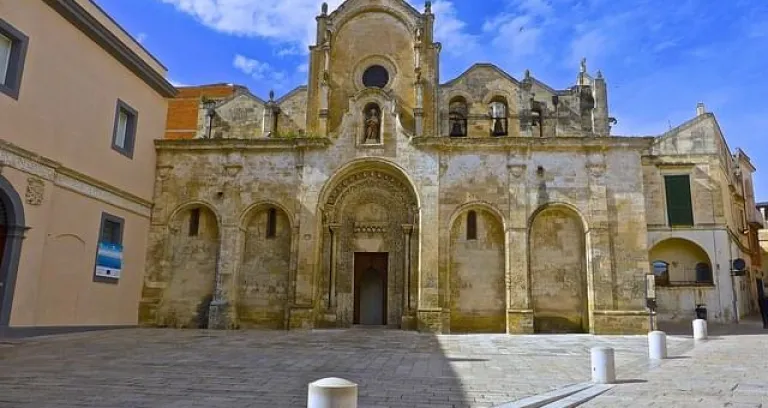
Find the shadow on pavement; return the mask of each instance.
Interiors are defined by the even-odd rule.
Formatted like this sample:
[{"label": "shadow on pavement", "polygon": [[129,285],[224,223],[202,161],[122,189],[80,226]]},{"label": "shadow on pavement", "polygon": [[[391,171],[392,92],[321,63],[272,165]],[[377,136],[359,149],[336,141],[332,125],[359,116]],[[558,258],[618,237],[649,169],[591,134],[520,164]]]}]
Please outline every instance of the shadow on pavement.
[{"label": "shadow on pavement", "polygon": [[[739,323],[727,324],[708,322],[708,334],[711,340],[717,337],[730,336],[757,335],[768,335],[768,329],[763,328],[761,316],[748,316],[741,319]],[[690,322],[658,322],[659,330],[663,331],[669,335],[691,337],[693,337],[692,321]]]}]

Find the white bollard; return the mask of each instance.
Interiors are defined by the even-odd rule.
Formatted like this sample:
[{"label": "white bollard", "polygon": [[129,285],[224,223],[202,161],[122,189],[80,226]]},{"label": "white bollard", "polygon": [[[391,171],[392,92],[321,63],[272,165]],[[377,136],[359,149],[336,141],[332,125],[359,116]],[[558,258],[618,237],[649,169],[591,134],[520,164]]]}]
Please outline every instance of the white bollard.
[{"label": "white bollard", "polygon": [[358,388],[357,384],[341,378],[324,378],[309,384],[308,397],[308,408],[357,408],[358,396]]},{"label": "white bollard", "polygon": [[599,384],[613,384],[616,380],[614,350],[615,349],[607,347],[595,347],[591,349],[592,382]]},{"label": "white bollard", "polygon": [[697,319],[693,321],[693,334],[695,340],[706,340],[708,337],[707,321],[702,319]]},{"label": "white bollard", "polygon": [[649,358],[653,360],[662,360],[668,358],[666,333],[659,331],[654,331],[649,333],[648,337],[649,345]]}]

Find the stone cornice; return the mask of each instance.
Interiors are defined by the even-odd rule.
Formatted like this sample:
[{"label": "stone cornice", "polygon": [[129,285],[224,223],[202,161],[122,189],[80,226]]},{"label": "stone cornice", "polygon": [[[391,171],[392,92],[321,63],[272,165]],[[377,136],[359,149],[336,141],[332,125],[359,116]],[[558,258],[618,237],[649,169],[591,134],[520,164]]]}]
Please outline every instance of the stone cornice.
[{"label": "stone cornice", "polygon": [[154,69],[138,55],[127,46],[114,34],[74,0],[42,0],[49,6],[132,72],[162,96],[168,98],[176,96],[178,91],[162,74]]},{"label": "stone cornice", "polygon": [[327,138],[315,137],[307,138],[269,138],[247,139],[190,139],[168,140],[155,140],[155,146],[158,151],[178,150],[185,151],[195,150],[202,151],[256,150],[284,150],[307,149],[321,149],[326,148],[332,144],[331,140]]},{"label": "stone cornice", "polygon": [[8,142],[0,140],[0,167],[6,166],[36,176],[57,186],[142,216],[149,217],[151,213],[152,202],[115,187],[70,168],[64,166],[60,163],[24,149]]},{"label": "stone cornice", "polygon": [[413,138],[411,144],[420,148],[442,150],[507,149],[512,150],[518,149],[545,150],[614,149],[618,148],[640,150],[648,148],[653,142],[654,138],[626,137],[563,137],[545,138],[523,137],[495,137],[473,138],[429,137]]}]

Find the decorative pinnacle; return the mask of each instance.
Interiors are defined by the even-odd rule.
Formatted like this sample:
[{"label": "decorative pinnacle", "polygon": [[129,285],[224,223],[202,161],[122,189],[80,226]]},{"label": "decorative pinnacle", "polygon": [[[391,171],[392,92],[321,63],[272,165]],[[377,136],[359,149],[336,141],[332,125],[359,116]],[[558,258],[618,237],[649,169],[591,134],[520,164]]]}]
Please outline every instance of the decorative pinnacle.
[{"label": "decorative pinnacle", "polygon": [[321,7],[321,15],[325,16],[326,14],[327,16],[328,8],[328,4],[324,2]]},{"label": "decorative pinnacle", "polygon": [[274,90],[270,90],[269,95],[269,101],[272,102],[274,101],[274,97],[275,95]]},{"label": "decorative pinnacle", "polygon": [[425,3],[425,13],[431,13],[432,2],[428,0]]}]

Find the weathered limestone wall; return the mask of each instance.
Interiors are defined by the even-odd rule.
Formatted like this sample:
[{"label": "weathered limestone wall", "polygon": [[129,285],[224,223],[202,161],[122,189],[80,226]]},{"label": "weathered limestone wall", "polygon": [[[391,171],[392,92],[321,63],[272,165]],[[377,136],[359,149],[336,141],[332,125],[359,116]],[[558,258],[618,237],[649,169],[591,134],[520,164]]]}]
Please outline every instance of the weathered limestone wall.
[{"label": "weathered limestone wall", "polygon": [[440,97],[439,101],[440,113],[440,133],[434,136],[448,136],[450,132],[449,110],[451,102],[460,98],[466,103],[467,111],[467,137],[476,138],[488,138],[491,134],[492,123],[489,111],[489,104],[495,98],[507,102],[508,130],[510,136],[520,136],[520,125],[518,115],[519,84],[510,77],[492,65],[476,65],[456,79],[440,87]]},{"label": "weathered limestone wall", "polygon": [[[744,214],[745,198],[743,182],[734,176],[735,163],[716,121],[711,114],[700,113],[697,117],[657,139],[643,162],[644,185],[646,193],[646,213],[648,218],[650,262],[662,256],[676,261],[680,266],[671,265],[671,279],[695,280],[694,258],[678,259],[686,253],[682,247],[675,253],[658,254],[657,244],[673,239],[684,240],[705,250],[713,271],[714,288],[702,288],[697,285],[684,285],[671,288],[657,288],[660,320],[681,320],[693,318],[696,304],[706,305],[711,319],[722,322],[730,322],[754,310],[754,289],[751,277],[731,277],[730,266],[733,259],[740,258],[747,260],[747,268],[752,270],[748,235],[741,233],[745,229]],[[670,227],[668,224],[664,175],[690,175],[694,225],[690,227]],[[687,270],[687,278],[679,273],[683,269]],[[748,169],[741,172],[751,178]]]},{"label": "weathered limestone wall", "polygon": [[[291,243],[293,233],[288,216],[281,210],[274,209],[267,205],[263,205],[252,210],[245,228],[243,259],[239,271],[238,294],[236,311],[240,327],[247,328],[255,327],[277,329],[285,329],[285,318],[289,304]],[[268,236],[268,220],[270,209],[275,211],[275,219],[274,236]]]},{"label": "weathered limestone wall", "polygon": [[364,70],[373,64],[379,64],[390,70],[390,83],[385,89],[391,89],[397,96],[403,125],[410,131],[414,130],[413,110],[415,106],[414,83],[415,82],[413,36],[410,27],[393,15],[382,11],[371,11],[347,20],[335,29],[331,49],[330,80],[333,91],[330,96],[329,115],[329,128],[332,133],[341,125],[342,116],[349,107],[349,99],[364,88],[360,79]]},{"label": "weathered limestone wall", "polygon": [[[222,101],[216,109],[216,115],[213,120],[213,127],[210,135],[215,138],[249,139],[263,136],[263,131],[265,108],[264,102],[247,92],[239,92],[232,98]],[[207,136],[209,121],[207,114],[201,103],[201,107],[198,117],[198,137]]]},{"label": "weathered limestone wall", "polygon": [[208,306],[212,300],[215,284],[215,275],[219,244],[219,232],[215,215],[205,207],[196,207],[200,212],[198,234],[193,236],[190,232],[190,219],[192,208],[185,209],[176,215],[168,226],[168,236],[161,254],[168,265],[168,269],[156,270],[157,274],[148,274],[153,284],[145,287],[144,297],[152,296],[146,289],[160,289],[154,292],[156,304],[145,312],[149,315],[143,317],[158,325],[181,328],[198,328],[207,326]]},{"label": "weathered limestone wall", "polygon": [[[491,332],[504,333],[506,329],[506,256],[504,226],[495,214],[479,208],[465,211],[455,220],[451,229],[450,264],[450,275],[448,285],[450,289],[450,329],[451,333],[472,332]],[[470,211],[475,214],[475,237],[468,236],[468,219]]]},{"label": "weathered limestone wall", "polygon": [[531,295],[533,304],[534,328],[536,332],[575,332],[588,331],[589,327],[587,315],[587,280],[585,236],[583,224],[578,215],[569,209],[554,207],[545,209],[534,217],[530,233],[530,263]]},{"label": "weathered limestone wall", "polygon": [[282,98],[278,102],[279,112],[277,124],[278,134],[282,136],[295,136],[305,132],[306,128],[307,110],[307,87],[299,87]]}]

